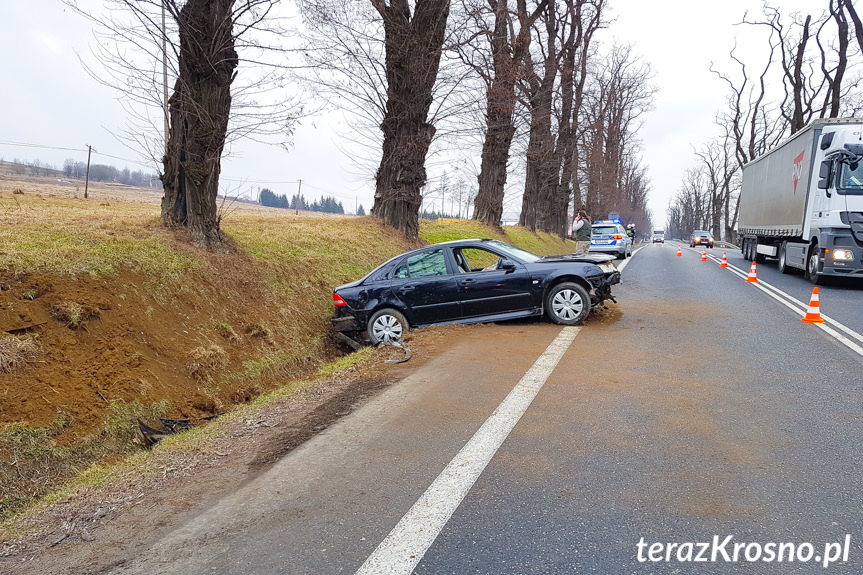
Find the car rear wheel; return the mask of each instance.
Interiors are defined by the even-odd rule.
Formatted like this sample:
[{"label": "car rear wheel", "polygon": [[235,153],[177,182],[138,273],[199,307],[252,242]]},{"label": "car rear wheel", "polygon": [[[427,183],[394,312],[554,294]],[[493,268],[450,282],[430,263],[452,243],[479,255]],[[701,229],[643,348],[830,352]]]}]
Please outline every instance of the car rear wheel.
[{"label": "car rear wheel", "polygon": [[564,325],[574,325],[582,323],[590,311],[590,298],[586,289],[577,283],[565,282],[554,286],[548,294],[546,301],[546,312],[548,316],[554,323]]},{"label": "car rear wheel", "polygon": [[401,340],[404,335],[409,331],[410,327],[407,320],[403,314],[396,310],[392,309],[383,309],[374,313],[370,319],[367,328],[367,333],[372,344],[387,343]]}]

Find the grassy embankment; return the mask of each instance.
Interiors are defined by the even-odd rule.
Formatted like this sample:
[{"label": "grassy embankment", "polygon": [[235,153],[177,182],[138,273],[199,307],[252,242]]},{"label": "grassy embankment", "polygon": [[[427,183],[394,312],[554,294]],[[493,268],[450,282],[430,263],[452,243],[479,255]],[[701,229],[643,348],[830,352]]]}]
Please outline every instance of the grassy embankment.
[{"label": "grassy embankment", "polygon": [[[45,185],[0,183],[0,309],[40,314],[48,320],[0,338],[0,487],[0,519],[13,516],[87,468],[83,482],[98,480],[106,471],[98,465],[142,450],[134,441],[136,420],[160,417],[195,417],[223,411],[271,393],[293,393],[311,373],[331,369],[335,355],[325,336],[332,307],[330,295],[333,286],[358,278],[387,259],[413,246],[375,220],[243,207],[232,210],[222,222],[231,249],[222,255],[204,252],[158,223],[157,196],[118,197],[112,190],[95,188],[86,202]],[[423,221],[420,236],[429,243],[467,237],[496,237],[544,255],[571,251],[571,243],[518,228],[508,228],[505,235],[475,222],[441,223]],[[366,351],[337,362],[366,361]],[[195,436],[166,443],[165,449]]]}]

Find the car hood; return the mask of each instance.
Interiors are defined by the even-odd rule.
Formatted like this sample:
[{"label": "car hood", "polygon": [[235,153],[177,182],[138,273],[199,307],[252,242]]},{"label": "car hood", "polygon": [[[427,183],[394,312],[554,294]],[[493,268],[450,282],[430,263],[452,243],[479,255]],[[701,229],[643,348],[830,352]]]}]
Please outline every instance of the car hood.
[{"label": "car hood", "polygon": [[566,254],[541,257],[537,262],[555,263],[558,262],[580,262],[597,264],[612,261],[614,257],[607,254],[592,253],[586,254],[578,254],[573,253],[569,254]]}]

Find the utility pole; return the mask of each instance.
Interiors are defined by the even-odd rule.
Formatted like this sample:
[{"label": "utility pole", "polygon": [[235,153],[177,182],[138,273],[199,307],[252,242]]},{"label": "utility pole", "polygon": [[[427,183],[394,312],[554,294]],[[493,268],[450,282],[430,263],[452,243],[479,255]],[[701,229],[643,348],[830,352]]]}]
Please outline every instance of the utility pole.
[{"label": "utility pole", "polygon": [[88,191],[89,175],[90,163],[92,148],[89,144],[87,144],[88,152],[88,156],[86,172],[85,183],[85,189],[84,198],[87,199],[88,197]]},{"label": "utility pole", "polygon": [[298,191],[297,204],[297,208],[294,215],[298,215],[298,208],[300,204],[300,201],[302,197],[301,195],[302,179],[298,179]]}]

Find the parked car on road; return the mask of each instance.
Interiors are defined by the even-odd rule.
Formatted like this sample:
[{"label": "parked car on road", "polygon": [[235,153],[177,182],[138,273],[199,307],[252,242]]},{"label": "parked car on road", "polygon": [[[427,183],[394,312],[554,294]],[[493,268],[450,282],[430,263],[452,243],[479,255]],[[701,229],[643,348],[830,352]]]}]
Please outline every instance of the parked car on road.
[{"label": "parked car on road", "polygon": [[591,232],[592,232],[589,252],[613,254],[619,258],[624,259],[633,253],[633,242],[621,224],[611,221],[604,221],[600,220],[593,223]]},{"label": "parked car on road", "polygon": [[335,313],[331,321],[335,332],[351,339],[362,334],[374,344],[398,340],[411,328],[443,323],[480,323],[546,315],[555,323],[569,325],[580,324],[595,306],[612,297],[611,286],[620,281],[620,275],[610,256],[599,254],[571,254],[541,257],[497,240],[473,239],[434,244],[402,254],[385,263],[360,280],[334,288]]},{"label": "parked car on road", "polygon": [[710,248],[714,248],[714,238],[710,232],[702,230],[695,230],[692,234],[690,240],[690,247],[705,246]]}]

